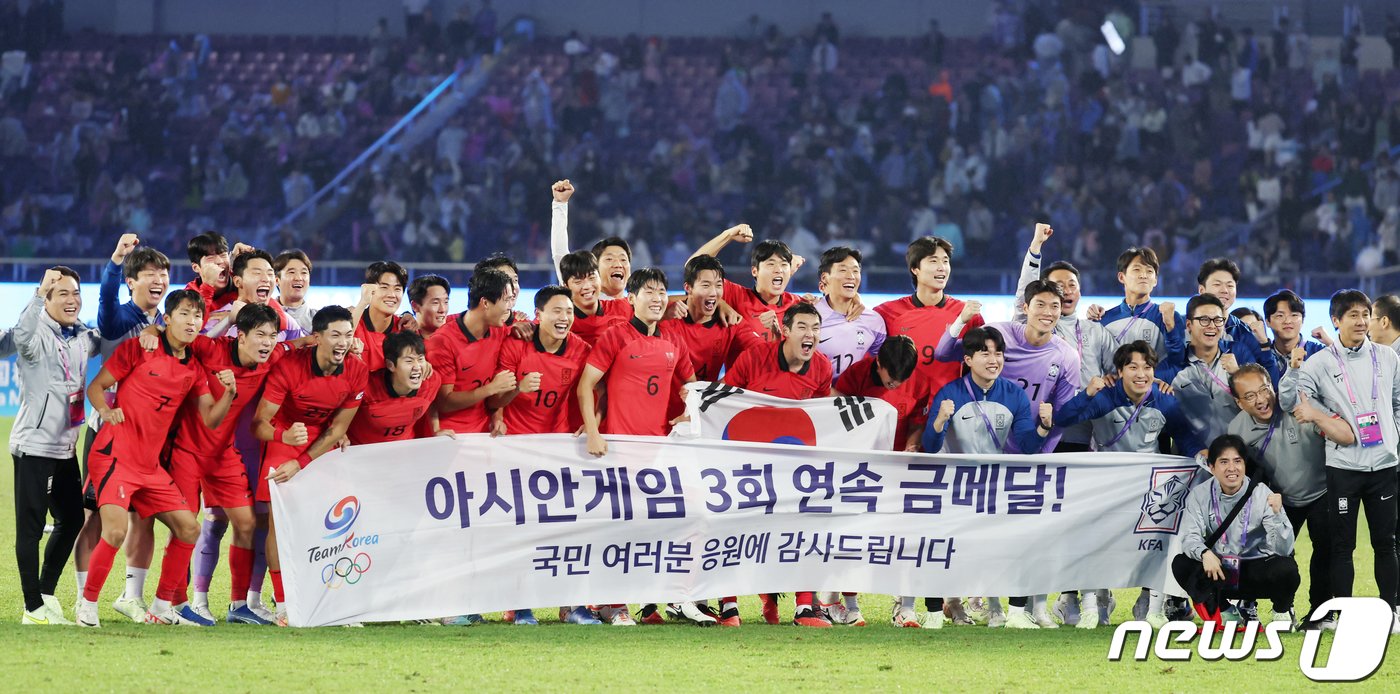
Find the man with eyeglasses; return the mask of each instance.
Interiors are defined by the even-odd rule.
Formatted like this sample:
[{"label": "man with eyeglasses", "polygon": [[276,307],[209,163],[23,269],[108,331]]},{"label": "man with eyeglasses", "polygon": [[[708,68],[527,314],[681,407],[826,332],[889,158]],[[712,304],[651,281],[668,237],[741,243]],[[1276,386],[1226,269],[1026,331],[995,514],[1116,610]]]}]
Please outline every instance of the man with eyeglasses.
[{"label": "man with eyeglasses", "polygon": [[[1261,479],[1272,489],[1283,495],[1284,510],[1297,537],[1306,524],[1313,548],[1309,568],[1309,614],[1332,596],[1330,585],[1331,536],[1329,531],[1325,461],[1327,440],[1347,447],[1355,442],[1355,434],[1343,419],[1302,396],[1291,412],[1280,409],[1267,370],[1256,364],[1245,364],[1230,375],[1229,383],[1241,412],[1230,422],[1228,433],[1239,437],[1257,453],[1263,467]],[[1328,618],[1305,622],[1304,629],[1335,629],[1335,620]],[[1290,366],[1297,369],[1302,363],[1304,354],[1300,350]]]},{"label": "man with eyeglasses", "polygon": [[1170,357],[1176,372],[1171,384],[1186,416],[1203,440],[1210,441],[1225,433],[1231,421],[1240,411],[1228,383],[1229,378],[1244,364],[1257,361],[1273,379],[1277,377],[1276,361],[1271,351],[1261,352],[1250,348],[1245,341],[1229,339],[1226,334],[1226,317],[1224,304],[1214,294],[1199,294],[1189,300],[1187,306],[1187,346]]}]

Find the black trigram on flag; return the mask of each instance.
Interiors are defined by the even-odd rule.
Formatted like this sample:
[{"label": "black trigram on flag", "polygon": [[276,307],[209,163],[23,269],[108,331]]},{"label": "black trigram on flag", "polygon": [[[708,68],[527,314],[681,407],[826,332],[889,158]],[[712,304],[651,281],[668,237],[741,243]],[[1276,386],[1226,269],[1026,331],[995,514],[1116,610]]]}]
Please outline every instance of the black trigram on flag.
[{"label": "black trigram on flag", "polygon": [[866,401],[866,397],[856,396],[842,396],[834,399],[834,404],[838,409],[843,426],[848,433],[856,428],[874,419],[875,415],[874,409],[871,403]]},{"label": "black trigram on flag", "polygon": [[701,405],[699,409],[701,413],[706,412],[710,406],[729,396],[744,392],[742,389],[721,383],[716,382],[712,382],[708,385],[699,391],[702,397]]}]

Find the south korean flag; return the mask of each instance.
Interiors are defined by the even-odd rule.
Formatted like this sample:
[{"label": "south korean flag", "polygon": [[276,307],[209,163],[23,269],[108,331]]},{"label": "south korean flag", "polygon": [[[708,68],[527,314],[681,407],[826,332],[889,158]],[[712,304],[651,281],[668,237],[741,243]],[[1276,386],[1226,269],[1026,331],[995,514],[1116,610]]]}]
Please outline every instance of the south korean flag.
[{"label": "south korean flag", "polygon": [[719,383],[695,382],[687,385],[686,411],[690,421],[676,426],[672,433],[674,437],[729,440],[885,451],[892,450],[897,424],[897,410],[881,399],[847,396],[800,400],[778,398]]}]

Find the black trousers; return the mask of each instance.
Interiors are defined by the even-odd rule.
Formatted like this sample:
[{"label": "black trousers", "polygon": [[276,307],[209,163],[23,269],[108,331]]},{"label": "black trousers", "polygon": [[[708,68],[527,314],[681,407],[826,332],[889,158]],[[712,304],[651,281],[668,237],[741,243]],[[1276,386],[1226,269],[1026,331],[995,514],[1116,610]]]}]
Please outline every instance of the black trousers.
[{"label": "black trousers", "polygon": [[[14,458],[14,491],[16,519],[16,536],[15,551],[25,608],[33,612],[43,606],[41,595],[54,593],[84,521],[81,485],[77,458],[56,459],[16,454]],[[44,549],[42,571],[40,565],[40,544],[48,514],[54,517],[54,528]]]},{"label": "black trousers", "polygon": [[1194,602],[1205,605],[1208,611],[1213,612],[1220,607],[1224,599],[1271,599],[1275,613],[1292,610],[1294,595],[1300,583],[1300,579],[1296,562],[1292,557],[1275,556],[1240,561],[1240,579],[1238,588],[1227,589],[1223,581],[1217,581],[1206,575],[1202,562],[1181,554],[1173,559],[1172,569],[1175,577]]},{"label": "black trousers", "polygon": [[1309,594],[1309,613],[1332,596],[1331,586],[1332,537],[1329,527],[1328,496],[1325,495],[1304,506],[1285,506],[1284,510],[1294,530],[1295,537],[1299,536],[1306,524],[1313,548],[1308,569],[1310,581]]},{"label": "black trousers", "polygon": [[1363,508],[1374,554],[1374,573],[1381,598],[1394,608],[1397,597],[1397,587],[1400,583],[1400,569],[1395,544],[1397,473],[1392,468],[1369,472],[1352,471],[1328,467],[1326,471],[1329,503],[1329,527],[1332,538],[1331,592],[1338,597],[1352,597],[1355,570],[1352,556],[1355,549],[1357,522]]}]

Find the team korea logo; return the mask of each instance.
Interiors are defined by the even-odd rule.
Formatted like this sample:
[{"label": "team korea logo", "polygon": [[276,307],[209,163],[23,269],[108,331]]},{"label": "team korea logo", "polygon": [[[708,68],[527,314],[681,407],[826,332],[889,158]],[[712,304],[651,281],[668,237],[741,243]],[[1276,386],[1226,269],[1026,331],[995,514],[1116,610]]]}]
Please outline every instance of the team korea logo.
[{"label": "team korea logo", "polygon": [[1177,466],[1173,467],[1152,467],[1149,489],[1143,497],[1142,511],[1134,531],[1136,533],[1177,533],[1186,499],[1191,487],[1190,483],[1198,468],[1194,466]]},{"label": "team korea logo", "polygon": [[308,563],[328,562],[322,566],[321,575],[323,582],[329,590],[358,583],[372,565],[372,559],[365,549],[369,546],[378,544],[378,534],[355,534],[354,527],[361,514],[361,504],[355,496],[347,496],[332,505],[325,515],[324,524],[327,533],[323,538],[334,542],[327,546],[315,546],[308,550]]}]

